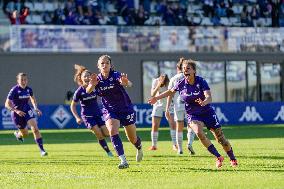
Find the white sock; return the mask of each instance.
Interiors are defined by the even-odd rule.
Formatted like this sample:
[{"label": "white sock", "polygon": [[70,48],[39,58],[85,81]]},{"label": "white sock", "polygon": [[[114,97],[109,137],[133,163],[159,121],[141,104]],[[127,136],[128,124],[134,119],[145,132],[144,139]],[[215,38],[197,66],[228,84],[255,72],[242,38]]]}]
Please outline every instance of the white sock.
[{"label": "white sock", "polygon": [[178,149],[179,153],[181,151],[184,151],[182,150],[183,136],[183,132],[177,132],[177,141]]},{"label": "white sock", "polygon": [[151,134],[152,146],[158,147],[157,146],[158,136],[158,132],[153,132],[152,130]]},{"label": "white sock", "polygon": [[121,161],[121,163],[126,163],[127,161],[125,155],[123,154],[124,155],[120,155],[119,158]]},{"label": "white sock", "polygon": [[188,145],[191,146],[192,146],[193,140],[194,142],[195,135],[194,131],[190,128],[188,128],[187,137],[188,141]]},{"label": "white sock", "polygon": [[173,146],[174,145],[177,145],[176,136],[176,130],[170,129],[170,133],[172,141]]}]

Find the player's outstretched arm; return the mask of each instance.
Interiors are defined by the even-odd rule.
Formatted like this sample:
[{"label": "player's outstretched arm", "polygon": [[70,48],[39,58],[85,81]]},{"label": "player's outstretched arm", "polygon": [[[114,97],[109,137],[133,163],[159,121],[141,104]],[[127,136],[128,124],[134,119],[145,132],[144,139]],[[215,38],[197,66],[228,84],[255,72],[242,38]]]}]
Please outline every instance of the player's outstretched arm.
[{"label": "player's outstretched arm", "polygon": [[151,97],[148,101],[148,103],[152,104],[152,105],[156,103],[157,101],[158,100],[159,100],[166,97],[170,95],[174,95],[175,93],[175,91],[169,90],[166,91],[157,96],[153,97]]}]

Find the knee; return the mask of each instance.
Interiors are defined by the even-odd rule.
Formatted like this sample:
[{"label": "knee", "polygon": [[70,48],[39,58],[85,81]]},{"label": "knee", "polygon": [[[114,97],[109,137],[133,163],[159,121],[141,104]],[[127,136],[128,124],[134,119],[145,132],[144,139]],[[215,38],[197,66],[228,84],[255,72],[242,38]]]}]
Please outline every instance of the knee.
[{"label": "knee", "polygon": [[196,133],[197,137],[201,140],[206,140],[207,138],[204,132],[201,131]]},{"label": "knee", "polygon": [[23,131],[25,132],[21,132],[23,138],[27,137],[28,135],[28,131]]},{"label": "knee", "polygon": [[36,127],[32,127],[31,129],[33,133],[37,134],[38,132],[39,134],[39,129]]}]

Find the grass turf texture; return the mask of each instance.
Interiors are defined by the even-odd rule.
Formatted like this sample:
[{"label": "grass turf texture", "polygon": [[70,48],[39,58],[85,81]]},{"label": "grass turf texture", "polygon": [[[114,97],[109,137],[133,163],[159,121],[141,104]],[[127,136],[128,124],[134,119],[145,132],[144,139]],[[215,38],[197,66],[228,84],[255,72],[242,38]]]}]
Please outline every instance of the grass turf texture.
[{"label": "grass turf texture", "polygon": [[[1,188],[82,188],[158,188],[279,188],[283,188],[284,184],[284,125],[265,126],[223,126],[224,134],[229,138],[239,162],[239,167],[233,169],[229,165],[229,160],[219,144],[213,143],[225,158],[223,167],[219,171],[215,167],[215,159],[201,144],[196,138],[194,144],[196,156],[190,156],[186,148],[186,141],[184,141],[184,155],[177,155],[172,149],[168,128],[161,128],[159,138],[158,151],[147,151],[150,144],[150,128],[137,129],[143,141],[144,153],[144,160],[140,163],[135,162],[136,149],[127,141],[123,130],[121,133],[127,158],[130,164],[130,169],[121,170],[117,169],[118,157],[108,158],[97,142],[94,136],[86,130],[42,130],[46,149],[49,153],[49,157],[40,157],[39,151],[31,135],[22,143],[16,141],[11,131],[0,131],[0,182]],[[114,152],[112,145],[108,142],[110,148]],[[212,139],[212,134],[208,132],[208,136]],[[186,131],[183,138],[186,139]]]}]

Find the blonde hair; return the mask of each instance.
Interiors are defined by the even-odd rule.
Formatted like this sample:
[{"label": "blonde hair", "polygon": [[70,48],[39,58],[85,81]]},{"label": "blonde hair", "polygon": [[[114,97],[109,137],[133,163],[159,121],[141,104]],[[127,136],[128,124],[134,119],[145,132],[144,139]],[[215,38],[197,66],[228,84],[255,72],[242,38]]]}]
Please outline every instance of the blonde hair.
[{"label": "blonde hair", "polygon": [[[107,59],[110,64],[111,68],[111,70],[114,70],[114,65],[112,63],[111,57],[109,55],[105,54],[106,55],[101,55],[98,60],[98,62],[101,60]],[[97,66],[99,66],[99,63],[97,63]]]},{"label": "blonde hair", "polygon": [[19,77],[27,77],[27,74],[22,72],[21,72],[17,74],[16,78],[18,81]]},{"label": "blonde hair", "polygon": [[84,72],[87,72],[91,74],[92,73],[88,70],[87,69],[87,68],[81,65],[75,64],[74,67],[76,72],[75,73],[74,78],[74,82],[75,82],[79,85],[83,85],[83,81],[82,81],[81,77]]}]

